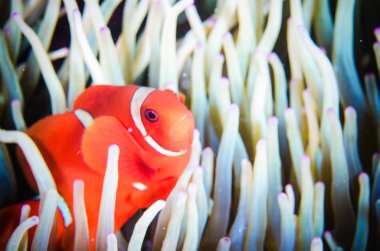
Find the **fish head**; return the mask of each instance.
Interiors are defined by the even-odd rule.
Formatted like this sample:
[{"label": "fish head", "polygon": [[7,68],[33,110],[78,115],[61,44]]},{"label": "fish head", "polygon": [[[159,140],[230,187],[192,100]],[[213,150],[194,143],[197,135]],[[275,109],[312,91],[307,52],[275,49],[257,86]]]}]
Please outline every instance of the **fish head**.
[{"label": "fish head", "polygon": [[160,153],[167,156],[178,156],[187,152],[190,148],[193,139],[194,121],[193,115],[184,104],[183,99],[170,90],[157,90],[143,87],[137,90],[132,100],[131,109],[132,117],[137,128],[150,146]]}]

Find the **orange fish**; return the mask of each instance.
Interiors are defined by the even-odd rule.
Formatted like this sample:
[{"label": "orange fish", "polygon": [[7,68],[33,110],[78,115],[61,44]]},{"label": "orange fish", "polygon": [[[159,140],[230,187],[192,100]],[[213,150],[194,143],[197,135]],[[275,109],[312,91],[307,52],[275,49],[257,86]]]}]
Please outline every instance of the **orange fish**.
[{"label": "orange fish", "polygon": [[[99,210],[102,188],[106,165],[108,147],[113,144],[117,144],[120,149],[119,162],[119,177],[115,210],[115,233],[140,208],[147,208],[156,200],[166,198],[189,161],[194,127],[194,120],[192,114],[185,106],[182,99],[169,90],[161,91],[146,87],[130,86],[121,87],[111,86],[95,86],[89,88],[79,96],[74,105],[73,112],[46,117],[29,128],[26,132],[34,141],[40,150],[55,180],[58,191],[68,205],[69,209],[73,213],[73,181],[81,178],[85,183],[84,196],[88,220],[90,245],[94,246],[97,230]],[[58,241],[64,249],[72,247],[74,223],[66,229],[62,226],[58,226]],[[37,192],[37,187],[30,169],[21,153],[20,161],[28,181]],[[93,120],[86,128],[76,113],[83,110],[91,115]],[[0,220],[7,218],[0,213]],[[19,211],[20,205],[14,207]]]}]

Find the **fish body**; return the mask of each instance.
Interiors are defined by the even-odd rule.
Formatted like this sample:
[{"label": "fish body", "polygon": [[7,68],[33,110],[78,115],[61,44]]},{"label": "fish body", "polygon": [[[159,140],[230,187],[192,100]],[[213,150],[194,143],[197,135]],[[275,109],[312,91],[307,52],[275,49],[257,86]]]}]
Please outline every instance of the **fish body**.
[{"label": "fish body", "polygon": [[[79,96],[74,105],[73,112],[46,117],[29,128],[26,132],[35,142],[42,154],[52,174],[57,186],[57,190],[67,203],[71,212],[73,212],[73,182],[78,179],[84,180],[84,197],[88,220],[90,242],[96,240],[96,236],[103,182],[106,167],[108,147],[113,144],[117,144],[120,149],[118,165],[119,178],[116,197],[115,216],[115,233],[140,208],[147,208],[156,200],[166,198],[189,161],[193,136],[194,122],[192,114],[172,91],[168,90],[162,91],[132,85],[123,87],[109,86],[95,86],[89,88]],[[62,239],[63,249],[73,244],[73,223],[68,229],[58,230],[58,237]],[[20,154],[21,165],[28,181],[33,187],[37,189],[32,173],[22,154]],[[88,112],[94,120],[87,125],[83,124],[76,114],[78,110]]]}]

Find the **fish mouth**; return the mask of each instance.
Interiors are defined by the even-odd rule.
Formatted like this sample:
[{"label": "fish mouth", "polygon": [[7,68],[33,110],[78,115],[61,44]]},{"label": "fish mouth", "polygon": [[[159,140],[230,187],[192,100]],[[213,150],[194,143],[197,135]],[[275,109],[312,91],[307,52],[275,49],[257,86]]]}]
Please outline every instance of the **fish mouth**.
[{"label": "fish mouth", "polygon": [[140,111],[143,103],[150,93],[152,93],[155,89],[147,87],[141,87],[136,90],[131,101],[131,106],[130,110],[133,121],[136,127],[139,131],[143,137],[146,143],[151,146],[154,150],[161,154],[166,156],[173,157],[179,156],[185,154],[188,150],[172,151],[162,146],[154,139],[148,134],[146,129],[142,121],[141,115]]}]

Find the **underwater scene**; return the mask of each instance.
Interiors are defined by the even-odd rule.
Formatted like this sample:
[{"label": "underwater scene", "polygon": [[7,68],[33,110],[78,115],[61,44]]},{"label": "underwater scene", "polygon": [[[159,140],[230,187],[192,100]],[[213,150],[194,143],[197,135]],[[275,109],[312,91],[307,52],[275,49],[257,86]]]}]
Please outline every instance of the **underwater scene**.
[{"label": "underwater scene", "polygon": [[180,250],[283,250],[380,250],[380,1],[329,0],[50,0],[1,0],[0,8],[0,250],[161,250],[165,251]]}]

